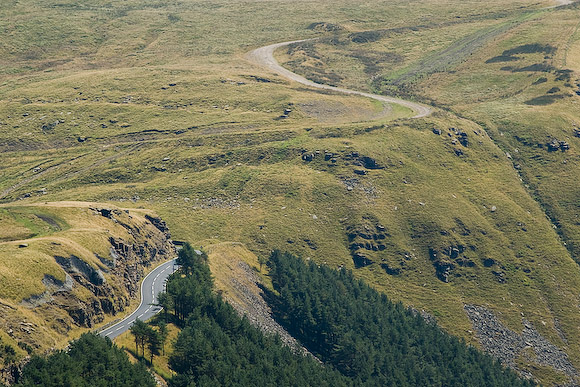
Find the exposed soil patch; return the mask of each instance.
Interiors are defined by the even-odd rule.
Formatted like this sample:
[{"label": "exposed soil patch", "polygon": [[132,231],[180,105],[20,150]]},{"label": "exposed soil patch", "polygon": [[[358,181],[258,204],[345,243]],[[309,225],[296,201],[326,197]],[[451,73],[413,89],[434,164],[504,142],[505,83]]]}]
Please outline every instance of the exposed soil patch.
[{"label": "exposed soil patch", "polygon": [[348,105],[335,101],[312,100],[297,105],[301,111],[308,115],[317,119],[321,122],[328,123],[349,122],[353,122],[374,120],[388,115],[393,110],[389,105],[385,105],[382,111],[378,112],[368,109]]},{"label": "exposed soil patch", "polygon": [[44,214],[35,214],[36,218],[37,217],[46,223],[50,225],[54,232],[55,231],[61,231],[62,229],[61,227],[56,220],[49,216]]}]

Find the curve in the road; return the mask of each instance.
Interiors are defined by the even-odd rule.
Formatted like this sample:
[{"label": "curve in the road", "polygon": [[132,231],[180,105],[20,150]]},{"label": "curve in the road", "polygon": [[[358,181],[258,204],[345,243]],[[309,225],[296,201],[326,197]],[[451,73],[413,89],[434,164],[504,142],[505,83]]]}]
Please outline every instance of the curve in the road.
[{"label": "curve in the road", "polygon": [[543,8],[545,9],[558,8],[564,6],[569,5],[574,3],[574,0],[555,0],[557,4]]},{"label": "curve in the road", "polygon": [[286,78],[300,83],[310,87],[321,89],[330,90],[346,94],[363,96],[383,102],[396,104],[410,108],[416,113],[412,118],[418,118],[427,116],[432,112],[432,108],[427,106],[403,99],[358,91],[316,83],[305,78],[281,66],[276,60],[273,55],[274,51],[278,48],[295,43],[303,42],[316,39],[303,39],[273,44],[256,49],[247,54],[247,58],[254,63],[278,73]]},{"label": "curve in the road", "polygon": [[174,259],[158,266],[145,277],[141,284],[141,295],[140,304],[134,312],[117,323],[99,332],[99,335],[113,339],[130,329],[135,320],[138,319],[145,321],[161,311],[161,307],[157,306],[157,297],[164,289],[166,279],[175,271],[176,259]]}]

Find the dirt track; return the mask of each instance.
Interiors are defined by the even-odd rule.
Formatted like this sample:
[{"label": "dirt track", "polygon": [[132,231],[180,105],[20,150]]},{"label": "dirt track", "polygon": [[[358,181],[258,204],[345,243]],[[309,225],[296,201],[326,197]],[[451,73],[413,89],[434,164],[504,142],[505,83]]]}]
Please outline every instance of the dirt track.
[{"label": "dirt track", "polygon": [[573,4],[574,0],[556,0],[557,4],[553,6],[547,8],[555,8],[561,6]]},{"label": "dirt track", "polygon": [[277,73],[286,78],[314,88],[330,90],[342,93],[354,95],[358,95],[374,99],[382,102],[393,103],[412,109],[417,114],[412,118],[420,118],[428,115],[433,111],[430,107],[402,99],[363,92],[316,83],[288,70],[280,65],[273,56],[274,51],[278,48],[292,44],[306,41],[311,39],[304,39],[273,44],[256,49],[247,54],[247,58],[254,63],[267,68]]}]

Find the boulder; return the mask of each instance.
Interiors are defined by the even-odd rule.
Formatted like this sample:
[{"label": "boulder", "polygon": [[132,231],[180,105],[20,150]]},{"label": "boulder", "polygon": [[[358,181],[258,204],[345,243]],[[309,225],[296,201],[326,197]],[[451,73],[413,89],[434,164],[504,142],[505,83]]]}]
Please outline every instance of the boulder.
[{"label": "boulder", "polygon": [[552,140],[551,142],[547,143],[547,147],[549,152],[557,151],[559,148],[560,150],[560,143],[556,140]]},{"label": "boulder", "polygon": [[108,218],[112,218],[112,209],[102,208],[97,210],[101,215],[102,216]]},{"label": "boulder", "polygon": [[376,161],[376,160],[372,158],[367,156],[364,156],[360,158],[360,160],[365,168],[370,169],[382,169],[385,167],[380,166]]},{"label": "boulder", "polygon": [[496,280],[500,283],[506,283],[507,281],[506,277],[504,272],[500,271],[492,271],[492,273],[496,278]]},{"label": "boulder", "polygon": [[382,263],[380,266],[384,269],[387,274],[392,275],[399,275],[401,272],[401,268],[395,268],[391,267],[387,264],[386,263]]},{"label": "boulder", "polygon": [[436,276],[442,281],[446,283],[448,283],[451,272],[454,268],[454,267],[453,263],[445,261],[437,261],[432,265],[434,265],[436,272]]},{"label": "boulder", "polygon": [[359,268],[367,266],[373,263],[369,258],[364,255],[360,253],[356,253],[352,255],[353,262],[355,266],[355,268]]}]

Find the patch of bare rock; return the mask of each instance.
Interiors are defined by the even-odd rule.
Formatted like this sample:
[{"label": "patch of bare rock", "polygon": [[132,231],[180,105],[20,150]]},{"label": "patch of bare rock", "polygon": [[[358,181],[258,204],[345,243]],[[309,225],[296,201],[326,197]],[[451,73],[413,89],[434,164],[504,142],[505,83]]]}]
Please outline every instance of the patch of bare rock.
[{"label": "patch of bare rock", "polygon": [[522,376],[532,378],[531,373],[518,367],[515,361],[520,357],[543,366],[551,367],[555,370],[563,373],[569,377],[569,386],[577,385],[579,374],[570,361],[566,353],[543,337],[528,320],[522,319],[524,328],[520,334],[504,326],[493,313],[485,307],[473,305],[464,305],[464,310],[471,321],[475,330],[476,335],[484,350],[503,363],[519,372]]},{"label": "patch of bare rock", "polygon": [[[251,324],[255,326],[266,334],[278,335],[284,344],[297,353],[313,356],[308,350],[300,345],[295,338],[288,333],[281,325],[276,322],[272,316],[272,311],[260,294],[257,294],[240,281],[231,277],[231,284],[234,289],[237,300],[231,297],[226,297],[228,301],[240,315],[247,317]],[[251,267],[246,262],[239,262],[239,266],[243,273],[250,282],[258,286],[260,282],[258,277]]]}]

